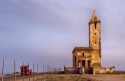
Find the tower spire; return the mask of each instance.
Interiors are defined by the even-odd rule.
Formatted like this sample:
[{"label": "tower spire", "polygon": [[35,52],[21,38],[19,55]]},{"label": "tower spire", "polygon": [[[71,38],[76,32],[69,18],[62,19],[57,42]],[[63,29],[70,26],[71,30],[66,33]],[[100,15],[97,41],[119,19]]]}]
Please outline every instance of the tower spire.
[{"label": "tower spire", "polygon": [[92,16],[93,17],[97,16],[96,15],[96,9],[93,9]]},{"label": "tower spire", "polygon": [[97,22],[100,22],[100,18],[96,15],[96,9],[94,9],[93,8],[91,17],[89,23],[89,24]]}]

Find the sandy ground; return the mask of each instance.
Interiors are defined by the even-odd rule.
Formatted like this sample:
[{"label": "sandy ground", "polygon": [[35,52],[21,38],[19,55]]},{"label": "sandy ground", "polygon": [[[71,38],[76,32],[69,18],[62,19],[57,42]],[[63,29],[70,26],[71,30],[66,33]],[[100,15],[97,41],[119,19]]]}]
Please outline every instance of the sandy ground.
[{"label": "sandy ground", "polygon": [[[22,78],[24,77],[18,78],[16,78],[16,81],[125,81],[125,74],[102,74],[98,75],[100,74],[96,75],[82,75],[68,74],[58,74],[60,75],[55,74],[51,74],[47,75],[48,74],[44,75],[40,75],[32,77],[28,77]],[[14,81],[14,79],[12,78],[10,79],[4,79],[4,81]]]},{"label": "sandy ground", "polygon": [[98,81],[125,81],[125,74],[118,74],[120,75],[113,74],[115,75],[111,74],[107,74],[109,75],[106,74],[104,75],[99,75],[91,76],[93,80],[94,79]]}]

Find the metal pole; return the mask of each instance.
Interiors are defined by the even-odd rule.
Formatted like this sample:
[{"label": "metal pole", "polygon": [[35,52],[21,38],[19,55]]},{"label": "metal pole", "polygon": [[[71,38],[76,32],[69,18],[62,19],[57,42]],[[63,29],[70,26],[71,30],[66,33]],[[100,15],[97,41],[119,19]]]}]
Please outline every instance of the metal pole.
[{"label": "metal pole", "polygon": [[38,73],[39,69],[38,71],[39,67],[38,69],[38,63],[37,66],[37,75]]},{"label": "metal pole", "polygon": [[13,66],[14,72],[14,81],[16,81],[16,66],[15,59],[13,60],[13,64],[14,68]]},{"label": "metal pole", "polygon": [[38,63],[37,66],[37,70],[36,79],[38,79]]},{"label": "metal pole", "polygon": [[43,65],[43,74],[44,72],[44,63]]},{"label": "metal pole", "polygon": [[34,81],[34,63],[33,65],[33,81]]},{"label": "metal pole", "polygon": [[[24,81],[25,78],[24,75],[21,74],[22,78],[22,81]],[[24,65],[24,60],[20,67],[20,69],[22,65]]]},{"label": "metal pole", "polygon": [[47,64],[47,72],[48,74],[50,70],[49,69],[49,64]]},{"label": "metal pole", "polygon": [[2,81],[4,81],[4,58],[3,56],[3,60],[2,71]]},{"label": "metal pole", "polygon": [[[28,80],[30,81],[30,76],[31,76],[28,72]],[[29,68],[29,63],[28,65],[28,70]],[[29,70],[29,72],[30,72],[30,71]]]},{"label": "metal pole", "polygon": [[43,73],[43,64],[39,66],[41,66],[41,73]]}]

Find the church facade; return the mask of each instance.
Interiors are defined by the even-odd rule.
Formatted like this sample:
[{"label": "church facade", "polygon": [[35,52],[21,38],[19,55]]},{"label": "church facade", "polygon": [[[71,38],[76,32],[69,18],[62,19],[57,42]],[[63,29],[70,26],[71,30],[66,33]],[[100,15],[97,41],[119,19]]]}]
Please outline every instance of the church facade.
[{"label": "church facade", "polygon": [[92,15],[88,24],[89,28],[89,46],[87,47],[75,47],[72,52],[73,56],[73,67],[76,68],[81,68],[83,73],[99,73],[101,68],[101,22],[99,18],[96,14],[94,10],[92,14]]}]

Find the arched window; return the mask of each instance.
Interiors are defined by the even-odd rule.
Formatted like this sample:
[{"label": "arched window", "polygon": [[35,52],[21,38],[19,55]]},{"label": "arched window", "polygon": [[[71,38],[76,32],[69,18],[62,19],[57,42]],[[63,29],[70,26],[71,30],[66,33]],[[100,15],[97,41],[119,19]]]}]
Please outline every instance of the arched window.
[{"label": "arched window", "polygon": [[84,57],[85,56],[83,51],[82,56]]}]

